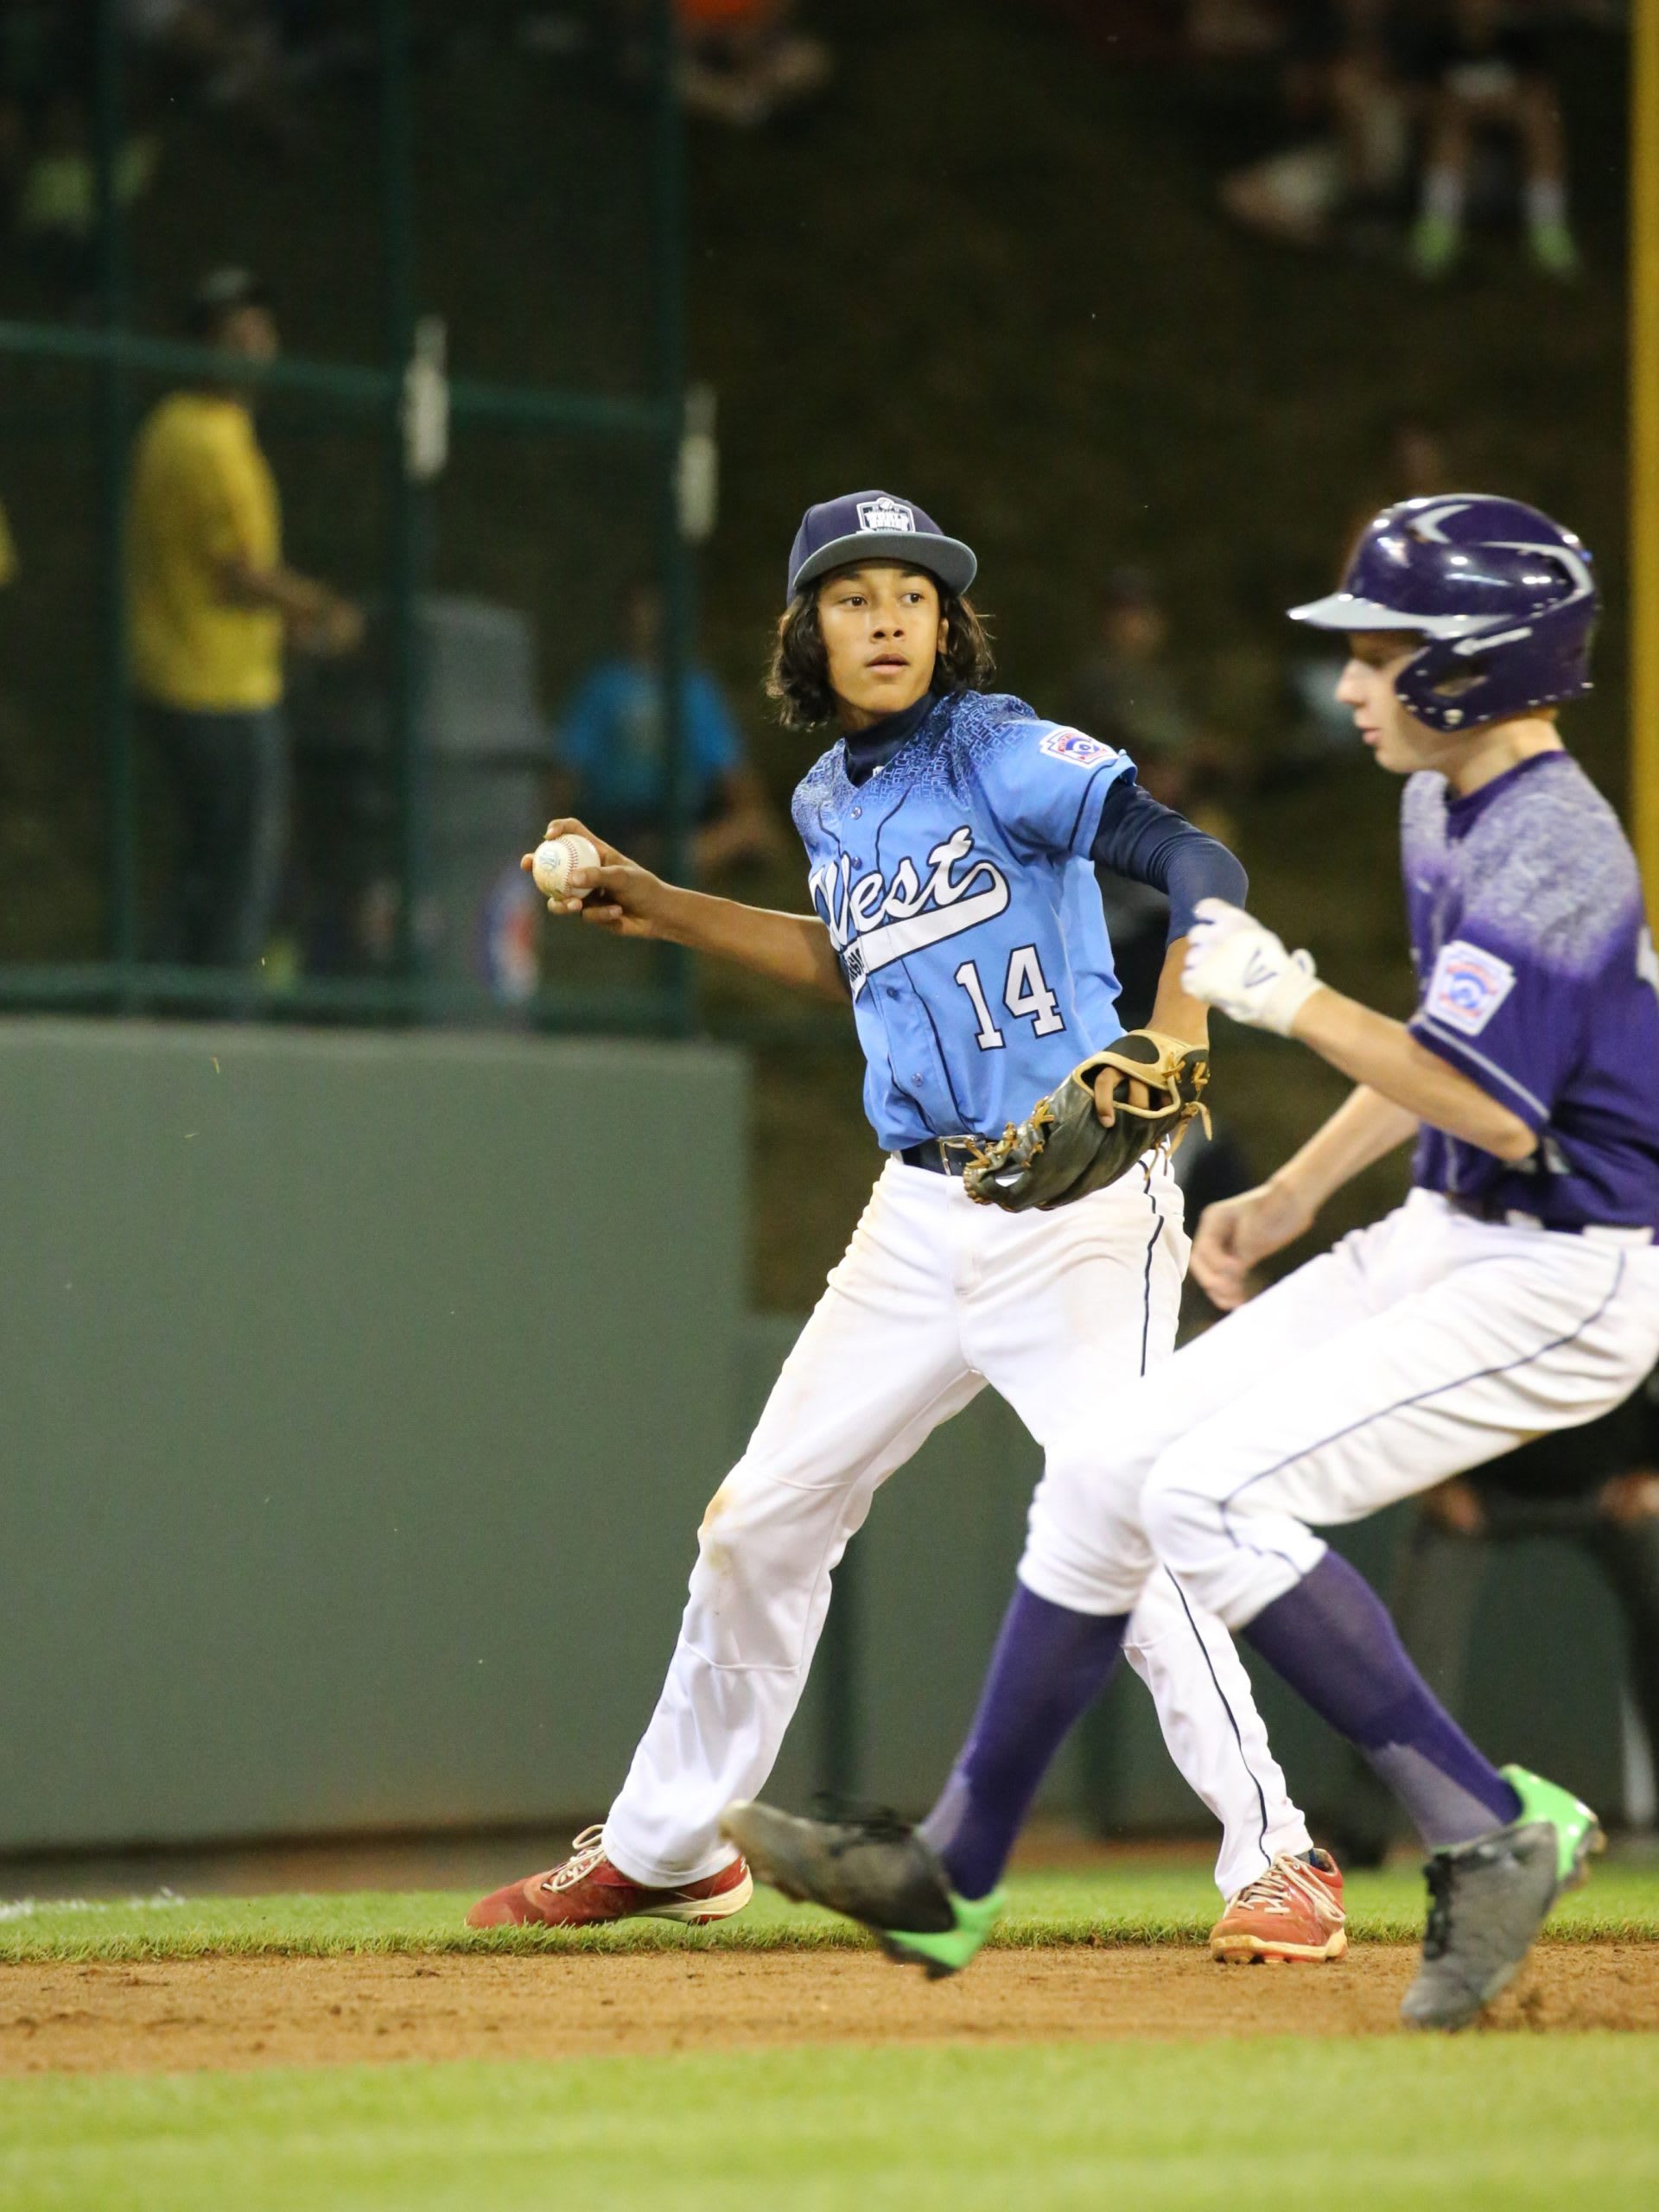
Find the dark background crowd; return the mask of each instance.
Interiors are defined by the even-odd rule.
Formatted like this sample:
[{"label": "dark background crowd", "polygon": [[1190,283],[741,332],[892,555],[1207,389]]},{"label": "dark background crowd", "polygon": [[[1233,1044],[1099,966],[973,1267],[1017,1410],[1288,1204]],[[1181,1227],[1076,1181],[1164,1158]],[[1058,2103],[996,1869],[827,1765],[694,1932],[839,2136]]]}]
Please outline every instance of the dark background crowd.
[{"label": "dark background crowd", "polygon": [[[1551,58],[1552,35],[1568,18],[1564,9],[1505,5],[1505,0],[1306,0],[1276,11],[1243,0],[1211,0],[1190,11],[1188,37],[1196,49],[1216,60],[1264,52],[1275,59],[1287,142],[1222,180],[1221,202],[1233,220],[1290,243],[1382,251],[1402,241],[1409,268],[1426,282],[1447,278],[1470,250],[1471,231],[1486,223],[1517,231],[1538,273],[1565,283],[1578,276],[1580,258],[1570,215],[1568,146]],[[1605,22],[1606,10],[1592,5],[1577,13]]]},{"label": "dark background crowd", "polygon": [[[415,550],[428,880],[409,881],[407,764],[397,760],[381,434],[338,406],[261,383],[271,360],[382,358],[378,10],[366,0],[122,0],[120,112],[100,94],[95,11],[69,0],[15,0],[0,12],[0,316],[86,327],[115,308],[141,333],[208,346],[219,358],[194,378],[134,373],[124,390],[122,576],[140,956],[250,975],[259,989],[194,1001],[269,1012],[294,982],[394,976],[412,957],[483,1003],[532,1012],[550,986],[609,987],[607,967],[555,974],[513,862],[527,823],[555,805],[588,812],[651,855],[666,850],[669,722],[682,728],[691,867],[786,903],[800,895],[785,813],[802,749],[771,721],[755,679],[776,608],[778,551],[801,507],[837,483],[888,482],[974,536],[1005,683],[1132,751],[1150,790],[1241,842],[1267,899],[1291,899],[1385,1003],[1406,988],[1392,907],[1337,902],[1332,881],[1382,880],[1387,809],[1332,799],[1357,772],[1327,662],[1281,625],[1282,606],[1327,581],[1366,515],[1389,499],[1481,481],[1567,513],[1611,560],[1604,690],[1577,716],[1576,741],[1611,783],[1619,777],[1624,26],[1605,9],[1481,0],[1143,0],[926,8],[901,27],[874,0],[677,0],[675,82],[689,139],[685,289],[703,485],[694,538],[690,664],[671,716],[651,461],[456,425],[418,504]],[[653,10],[641,0],[484,1],[465,10],[410,0],[417,303],[455,372],[607,395],[649,386],[655,324]],[[87,961],[110,944],[109,786],[97,467],[103,390],[92,372],[0,355],[0,854],[10,886],[0,961]],[[863,1164],[855,1114],[832,1109],[811,1135],[823,1218],[771,1287],[798,1302]],[[740,981],[706,979],[703,1019],[834,1058],[846,1041]],[[1104,886],[1131,1004],[1160,943],[1156,904]],[[849,151],[879,139],[886,187],[874,203],[846,170]],[[99,245],[101,130],[124,250]],[[1342,855],[1337,871],[1299,865],[1311,836]]]},{"label": "dark background crowd", "polygon": [[[1580,268],[1556,60],[1564,45],[1624,29],[1618,0],[1028,0],[1029,13],[1057,19],[1104,62],[1241,83],[1256,117],[1261,150],[1216,180],[1220,207],[1232,221],[1287,243],[1395,253],[1425,280],[1446,276],[1485,228],[1516,230],[1540,272],[1568,282]],[[363,0],[120,0],[128,91],[114,185],[122,202],[135,205],[156,187],[169,135],[193,110],[232,117],[250,150],[276,164],[304,160],[317,87],[373,73],[375,11]],[[96,226],[94,10],[75,0],[10,0],[0,15],[0,176],[14,247],[52,272],[69,294],[91,279]],[[740,130],[790,128],[833,92],[844,44],[832,10],[803,0],[677,0],[681,101],[692,118]],[[416,10],[427,54],[491,33],[529,64],[603,71],[620,84],[642,81],[649,37],[644,0],[567,0],[563,6]]]},{"label": "dark background crowd", "polygon": [[[440,883],[415,917],[388,730],[387,529],[373,440],[259,380],[277,357],[377,358],[378,10],[365,0],[121,0],[119,112],[100,90],[97,13],[73,0],[12,0],[0,13],[0,315],[86,327],[109,314],[219,353],[210,372],[128,379],[124,578],[145,958],[284,978],[388,975],[423,945],[454,979],[517,1005],[541,988],[535,916],[499,864],[521,817],[553,804],[591,810],[649,852],[664,849],[669,721],[682,726],[692,866],[783,889],[793,880],[785,815],[799,753],[768,721],[753,680],[773,607],[776,542],[827,482],[887,479],[947,512],[982,543],[1007,678],[1133,752],[1154,792],[1241,841],[1318,812],[1353,760],[1326,664],[1279,628],[1278,608],[1326,576],[1376,505],[1474,478],[1563,510],[1605,546],[1619,525],[1617,437],[1573,438],[1562,378],[1605,422],[1618,375],[1623,23],[1607,7],[1509,0],[1146,0],[922,10],[907,46],[880,7],[783,0],[677,0],[675,86],[690,132],[690,349],[711,431],[685,690],[670,716],[649,484],[457,434],[420,517],[420,650]],[[652,29],[645,0],[484,1],[466,10],[410,0],[421,294],[457,367],[534,385],[627,391],[651,376]],[[92,380],[0,359],[0,621],[13,625],[0,697],[17,890],[0,958],[88,958],[106,934],[87,838],[100,814]],[[1105,886],[1131,999],[1157,947],[1156,908]],[[893,190],[874,211],[836,162],[874,133]],[[1614,775],[1623,730],[1598,701],[1579,740]],[[768,1020],[774,1011],[714,984],[708,1016]],[[120,213],[122,253],[100,243],[103,190]],[[818,327],[822,298],[864,300],[855,317]]]}]

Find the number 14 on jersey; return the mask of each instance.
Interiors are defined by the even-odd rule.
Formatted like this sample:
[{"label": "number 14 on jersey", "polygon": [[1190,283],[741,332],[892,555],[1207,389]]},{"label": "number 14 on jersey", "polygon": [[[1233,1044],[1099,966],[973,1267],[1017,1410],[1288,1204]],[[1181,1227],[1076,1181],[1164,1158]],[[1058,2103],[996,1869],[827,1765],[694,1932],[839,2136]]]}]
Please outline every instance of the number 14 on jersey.
[{"label": "number 14 on jersey", "polygon": [[[1002,992],[1003,1004],[1010,1016],[1033,1019],[1034,1035],[1046,1036],[1065,1028],[1056,998],[1043,976],[1035,944],[1015,947],[1010,953]],[[1007,1039],[994,1020],[976,963],[968,959],[955,972],[954,980],[968,995],[979,1024],[976,1040],[982,1052],[1004,1049]]]}]

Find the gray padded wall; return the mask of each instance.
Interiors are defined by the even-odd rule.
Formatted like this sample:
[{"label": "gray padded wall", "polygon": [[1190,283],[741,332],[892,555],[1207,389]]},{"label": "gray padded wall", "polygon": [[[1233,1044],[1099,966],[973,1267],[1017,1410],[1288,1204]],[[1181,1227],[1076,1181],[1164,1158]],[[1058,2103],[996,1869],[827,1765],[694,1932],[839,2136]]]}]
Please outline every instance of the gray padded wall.
[{"label": "gray padded wall", "polygon": [[[529,1818],[605,1803],[658,1688],[702,1503],[725,1467],[733,1423],[743,1300],[742,1065],[733,1054],[701,1047],[21,1020],[0,1024],[0,1389],[6,1456],[0,1567],[0,1848]],[[727,1160],[692,1139],[709,1126],[740,1133]]]}]

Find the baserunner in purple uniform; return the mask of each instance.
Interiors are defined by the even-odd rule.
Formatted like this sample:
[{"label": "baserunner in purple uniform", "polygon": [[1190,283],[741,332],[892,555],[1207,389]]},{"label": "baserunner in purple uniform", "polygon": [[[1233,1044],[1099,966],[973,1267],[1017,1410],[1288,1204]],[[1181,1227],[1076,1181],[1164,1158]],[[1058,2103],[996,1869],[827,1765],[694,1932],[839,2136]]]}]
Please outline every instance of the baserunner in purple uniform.
[{"label": "baserunner in purple uniform", "polygon": [[[732,1808],[728,1826],[759,1873],[874,1925],[893,1953],[947,1973],[968,1962],[995,1919],[1001,1867],[1046,1765],[1115,1662],[1125,1617],[1154,1562],[1253,1645],[1392,1786],[1428,1847],[1429,1913],[1421,1967],[1402,2008],[1414,2024],[1458,2028],[1511,1979],[1549,1910],[1599,1840],[1593,1815],[1566,1791],[1517,1767],[1495,1768],[1432,1697],[1368,1584],[1317,1535],[1496,1457],[1526,1437],[1586,1421],[1618,1404],[1659,1357],[1659,979],[1634,859],[1615,814],[1560,743],[1555,709],[1586,691],[1597,599],[1586,553],[1573,535],[1520,503],[1472,495],[1404,502],[1370,524],[1339,591],[1294,613],[1351,639],[1339,693],[1382,766],[1405,775],[1402,856],[1421,1004],[1402,1025],[1319,983],[1312,963],[1238,907],[1203,901],[1184,970],[1187,990],[1237,1020],[1297,1038],[1356,1082],[1349,1100],[1267,1183],[1202,1217],[1192,1268],[1228,1317],[1123,1395],[1110,1428],[1077,1426],[1050,1455],[1012,1604],[971,1735],[923,1827],[798,1822],[758,1806]],[[1324,1201],[1354,1174],[1414,1137],[1414,1187],[1405,1205],[1246,1302],[1249,1270],[1311,1227]]]}]

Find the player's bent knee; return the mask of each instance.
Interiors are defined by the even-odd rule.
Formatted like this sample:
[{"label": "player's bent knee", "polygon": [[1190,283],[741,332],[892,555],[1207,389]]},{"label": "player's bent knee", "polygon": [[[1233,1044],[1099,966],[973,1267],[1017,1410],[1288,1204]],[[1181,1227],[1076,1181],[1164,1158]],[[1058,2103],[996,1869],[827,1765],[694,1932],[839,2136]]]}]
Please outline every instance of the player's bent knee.
[{"label": "player's bent knee", "polygon": [[721,1515],[700,1530],[698,1555],[690,1578],[683,1634],[689,1645],[712,1664],[727,1669],[791,1669],[800,1662],[804,1648],[816,1563],[792,1558],[777,1528],[745,1526]]},{"label": "player's bent knee", "polygon": [[1027,1547],[1019,1570],[1020,1580],[1038,1595],[1075,1610],[1106,1614],[1131,1609],[1153,1560],[1136,1510],[1135,1485],[1115,1470],[1097,1426],[1074,1429],[1051,1449],[1030,1510]]},{"label": "player's bent knee", "polygon": [[683,1633],[689,1644],[711,1663],[723,1668],[792,1670],[804,1662],[816,1617],[821,1618],[825,1571],[844,1541],[849,1522],[849,1499],[844,1494],[805,1491],[780,1479],[766,1461],[746,1455],[716,1491],[702,1516]]},{"label": "player's bent knee", "polygon": [[1183,1465],[1179,1455],[1172,1454],[1154,1465],[1141,1491],[1139,1510],[1154,1554],[1180,1577],[1200,1576],[1230,1548],[1220,1502],[1192,1486],[1192,1471]]},{"label": "player's bent knee", "polygon": [[1026,1547],[1018,1567],[1018,1580],[1036,1595],[1072,1611],[1103,1616],[1132,1611],[1154,1562],[1150,1548],[1139,1538],[1112,1546],[1103,1541],[1099,1532],[1079,1532],[1040,1516],[1033,1506]]},{"label": "player's bent knee", "polygon": [[768,1571],[783,1560],[815,1554],[821,1528],[834,1519],[834,1501],[779,1479],[766,1464],[747,1457],[734,1468],[710,1498],[697,1529],[700,1560],[722,1573],[740,1565],[747,1571]]}]

